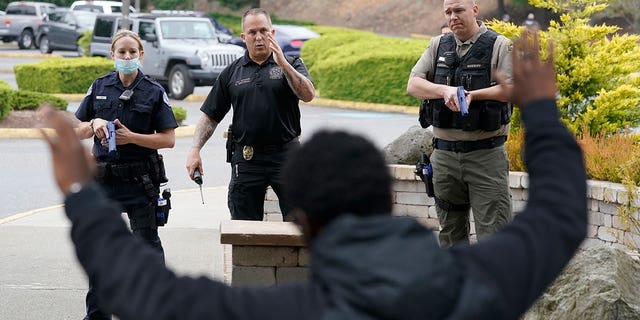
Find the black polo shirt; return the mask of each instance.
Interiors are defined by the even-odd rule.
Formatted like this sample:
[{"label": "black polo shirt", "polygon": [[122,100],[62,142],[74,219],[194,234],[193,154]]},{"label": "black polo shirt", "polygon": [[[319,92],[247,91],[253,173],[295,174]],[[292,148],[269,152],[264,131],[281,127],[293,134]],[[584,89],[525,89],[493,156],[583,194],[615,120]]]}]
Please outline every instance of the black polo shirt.
[{"label": "black polo shirt", "polygon": [[[282,69],[276,63],[271,55],[264,63],[260,65],[251,60],[247,51],[243,57],[239,58],[222,71],[200,110],[219,123],[233,106],[232,130],[236,142],[243,145],[257,146],[283,144],[299,136],[301,132],[300,119],[299,99],[290,87]],[[307,68],[300,58],[286,57],[290,64],[301,74],[310,79]]]},{"label": "black polo shirt", "polygon": [[[162,86],[150,78],[144,76],[142,72],[138,70],[138,74],[131,87],[138,83],[130,100],[124,101],[118,99],[125,89],[118,77],[118,72],[112,72],[95,80],[80,104],[75,114],[80,121],[89,121],[95,118],[100,118],[110,121],[117,119],[132,132],[143,134],[150,134],[163,131],[170,128],[176,128],[178,125],[170,106],[168,98]],[[119,160],[125,161],[130,160],[145,160],[148,155],[157,154],[157,150],[148,148],[133,144],[117,145]],[[108,148],[102,146],[98,138],[94,136],[93,156],[101,160],[113,160],[108,157]]]}]

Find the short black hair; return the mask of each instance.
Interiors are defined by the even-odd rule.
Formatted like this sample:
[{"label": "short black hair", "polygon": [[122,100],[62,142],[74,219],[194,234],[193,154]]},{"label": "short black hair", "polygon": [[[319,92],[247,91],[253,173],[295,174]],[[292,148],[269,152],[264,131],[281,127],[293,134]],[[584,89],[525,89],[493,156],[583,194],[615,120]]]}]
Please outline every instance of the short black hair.
[{"label": "short black hair", "polygon": [[362,137],[342,131],[333,131],[323,130],[316,133],[298,148],[291,151],[282,169],[284,197],[294,208],[304,211],[311,223],[320,226],[327,224],[336,217],[343,214],[367,215],[390,214],[392,209],[391,188],[392,180],[389,169],[380,151],[369,141]]}]

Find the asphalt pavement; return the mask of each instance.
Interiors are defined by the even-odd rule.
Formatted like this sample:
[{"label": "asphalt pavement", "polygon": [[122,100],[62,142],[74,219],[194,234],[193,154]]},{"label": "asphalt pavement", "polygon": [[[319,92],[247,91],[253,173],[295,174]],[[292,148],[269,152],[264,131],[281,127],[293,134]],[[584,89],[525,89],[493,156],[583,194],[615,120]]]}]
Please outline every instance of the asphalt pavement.
[{"label": "asphalt pavement", "polygon": [[[87,288],[86,276],[77,261],[70,238],[70,225],[61,204],[19,214],[0,220],[0,244],[2,242],[0,272],[0,319],[81,319],[84,315],[84,299]],[[173,208],[170,212],[168,224],[158,229],[164,247],[167,266],[180,275],[203,276],[224,280],[223,246],[219,243],[219,226],[221,221],[229,218],[226,187],[212,187],[203,189],[206,204],[202,204],[199,189],[190,189],[174,191],[171,198]]]}]

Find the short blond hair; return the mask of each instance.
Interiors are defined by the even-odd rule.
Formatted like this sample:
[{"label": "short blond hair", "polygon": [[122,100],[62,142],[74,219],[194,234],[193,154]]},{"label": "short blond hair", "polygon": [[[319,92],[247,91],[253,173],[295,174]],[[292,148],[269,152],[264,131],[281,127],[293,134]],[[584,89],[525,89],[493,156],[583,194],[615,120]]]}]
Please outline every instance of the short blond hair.
[{"label": "short blond hair", "polygon": [[119,40],[125,37],[129,37],[133,39],[138,43],[140,51],[144,51],[144,49],[140,38],[138,34],[132,31],[124,29],[121,29],[116,32],[112,38],[111,45],[111,51],[114,51],[115,47],[115,43]]}]

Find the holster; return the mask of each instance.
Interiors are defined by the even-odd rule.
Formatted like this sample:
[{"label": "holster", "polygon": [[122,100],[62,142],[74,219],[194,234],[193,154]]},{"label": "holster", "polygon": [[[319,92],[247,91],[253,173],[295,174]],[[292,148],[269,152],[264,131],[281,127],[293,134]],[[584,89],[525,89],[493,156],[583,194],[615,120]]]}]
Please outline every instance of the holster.
[{"label": "holster", "polygon": [[166,176],[166,172],[162,154],[154,154],[149,157],[149,166],[151,170],[150,174],[152,179],[155,184],[159,184],[168,182],[168,178]]},{"label": "holster", "polygon": [[429,158],[426,154],[422,153],[418,162],[415,169],[414,173],[419,176],[425,185],[426,194],[430,197],[435,197],[433,182],[433,170]]},{"label": "holster", "polygon": [[[162,193],[161,197],[156,203],[155,216],[155,220],[156,226],[160,227],[165,225],[168,221],[169,212],[171,208],[171,192],[169,188],[166,188]],[[161,206],[160,203],[161,199],[167,203]]]},{"label": "holster", "polygon": [[226,146],[225,144],[226,150],[226,161],[227,163],[231,163],[233,155],[235,150],[235,146],[233,134],[232,129],[232,125],[230,124],[228,128],[227,135]]}]

